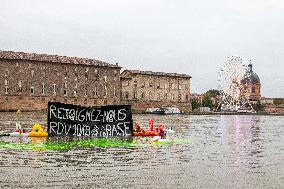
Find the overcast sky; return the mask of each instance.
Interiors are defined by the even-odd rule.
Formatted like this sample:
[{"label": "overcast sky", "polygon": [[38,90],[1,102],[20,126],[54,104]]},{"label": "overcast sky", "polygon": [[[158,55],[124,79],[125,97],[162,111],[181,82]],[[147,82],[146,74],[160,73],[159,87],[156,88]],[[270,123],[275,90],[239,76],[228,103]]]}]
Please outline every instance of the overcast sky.
[{"label": "overcast sky", "polygon": [[201,93],[218,86],[218,70],[224,63],[225,58],[232,55],[238,55],[247,60],[252,59],[253,69],[260,77],[262,85],[262,96],[271,97],[284,97],[284,0],[279,0],[0,0],[0,50],[8,50],[41,53],[93,58],[112,63],[118,62],[124,69],[133,69],[183,73],[191,75],[191,93]]}]

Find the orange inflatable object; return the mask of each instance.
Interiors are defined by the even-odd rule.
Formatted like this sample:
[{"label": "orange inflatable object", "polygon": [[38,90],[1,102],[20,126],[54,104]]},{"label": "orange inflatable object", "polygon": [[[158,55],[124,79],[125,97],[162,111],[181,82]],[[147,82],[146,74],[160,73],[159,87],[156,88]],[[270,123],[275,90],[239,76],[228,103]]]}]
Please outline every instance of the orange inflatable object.
[{"label": "orange inflatable object", "polygon": [[144,136],[142,137],[149,136],[156,136],[159,134],[157,132],[151,131],[143,131],[145,132],[142,131],[140,132],[134,132],[134,136]]}]

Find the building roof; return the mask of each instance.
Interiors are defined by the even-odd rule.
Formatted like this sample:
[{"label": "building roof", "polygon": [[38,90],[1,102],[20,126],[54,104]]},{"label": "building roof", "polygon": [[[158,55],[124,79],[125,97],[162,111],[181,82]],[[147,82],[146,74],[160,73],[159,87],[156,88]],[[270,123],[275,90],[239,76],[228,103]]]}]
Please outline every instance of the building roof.
[{"label": "building roof", "polygon": [[258,75],[257,74],[253,72],[252,68],[252,64],[250,64],[248,65],[249,69],[244,76],[244,77],[243,81],[247,81],[245,82],[249,81],[251,83],[256,84],[260,84],[260,80]]},{"label": "building roof", "polygon": [[169,73],[159,72],[146,71],[132,70],[125,70],[121,73],[121,77],[126,78],[130,77],[129,76],[129,74],[139,75],[143,75],[160,76],[175,77],[188,78],[192,78],[192,77],[186,74]]},{"label": "building roof", "polygon": [[42,54],[30,53],[21,52],[7,51],[1,51],[0,49],[0,59],[19,60],[26,60],[33,61],[46,62],[59,63],[74,64],[91,65],[95,66],[112,67],[119,67],[118,64],[114,65],[115,64],[111,64],[98,60],[94,59],[82,58],[72,57],[53,55]]}]

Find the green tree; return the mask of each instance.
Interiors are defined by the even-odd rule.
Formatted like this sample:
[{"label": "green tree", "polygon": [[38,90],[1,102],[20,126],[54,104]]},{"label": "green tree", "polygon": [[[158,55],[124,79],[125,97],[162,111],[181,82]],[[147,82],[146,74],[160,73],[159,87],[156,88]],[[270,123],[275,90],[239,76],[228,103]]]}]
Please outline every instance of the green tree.
[{"label": "green tree", "polygon": [[256,104],[253,104],[253,107],[256,112],[257,110],[257,112],[262,110],[264,106],[261,104],[260,100],[258,100]]},{"label": "green tree", "polygon": [[213,89],[208,90],[205,94],[205,96],[213,97],[214,98],[220,95],[220,94],[219,90]]},{"label": "green tree", "polygon": [[198,109],[200,107],[200,103],[195,99],[192,99],[191,103],[192,107],[192,110]]},{"label": "green tree", "polygon": [[202,104],[203,107],[209,107],[211,109],[213,107],[213,103],[210,96],[206,95],[205,94]]}]

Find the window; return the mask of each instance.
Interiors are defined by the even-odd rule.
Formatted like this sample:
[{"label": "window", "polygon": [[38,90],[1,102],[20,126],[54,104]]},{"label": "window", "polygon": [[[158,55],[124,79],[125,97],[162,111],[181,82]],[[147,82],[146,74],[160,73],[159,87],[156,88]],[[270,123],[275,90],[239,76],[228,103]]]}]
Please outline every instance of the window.
[{"label": "window", "polygon": [[174,94],[171,95],[171,100],[174,100],[175,96],[174,98]]},{"label": "window", "polygon": [[171,87],[171,89],[174,89],[174,84],[172,82]]},{"label": "window", "polygon": [[141,99],[144,99],[145,98],[145,94],[146,93],[142,92],[141,97]]},{"label": "window", "polygon": [[96,70],[95,68],[94,73],[97,74],[98,72],[97,68]]},{"label": "window", "polygon": [[44,94],[45,96],[45,83],[43,81],[42,86],[41,92],[43,96]]},{"label": "window", "polygon": [[142,82],[141,87],[142,88],[146,87],[145,86],[145,82]]},{"label": "window", "polygon": [[54,82],[53,87],[53,95],[56,95],[56,84]]},{"label": "window", "polygon": [[164,94],[164,99],[167,100],[167,93]]},{"label": "window", "polygon": [[251,92],[254,93],[255,93],[255,86],[253,86]]},{"label": "window", "polygon": [[18,86],[18,92],[21,94],[23,92],[22,81],[19,81]]},{"label": "window", "polygon": [[178,95],[178,100],[181,100],[181,94]]},{"label": "window", "polygon": [[7,86],[5,86],[5,94],[8,94],[9,92],[9,87]]},{"label": "window", "polygon": [[68,88],[67,82],[64,82],[64,88]]},{"label": "window", "polygon": [[134,87],[137,87],[137,81],[134,81]]},{"label": "window", "polygon": [[180,83],[178,86],[179,91],[180,90],[182,89],[182,85]]},{"label": "window", "polygon": [[4,82],[5,86],[9,85],[8,84],[8,81],[6,79]]},{"label": "window", "polygon": [[97,96],[98,95],[97,90],[97,86],[94,87],[94,93],[93,91],[94,96]]},{"label": "window", "polygon": [[104,97],[107,97],[107,86],[105,84],[104,89]]},{"label": "window", "polygon": [[156,85],[157,88],[160,88],[160,84],[159,81]]},{"label": "window", "polygon": [[35,89],[33,85],[30,87],[30,92],[33,96],[35,92]]},{"label": "window", "polygon": [[88,80],[88,75],[89,74],[85,73],[85,80]]},{"label": "window", "polygon": [[64,96],[67,96],[67,89],[64,89]]},{"label": "window", "polygon": [[128,99],[129,97],[129,93],[127,92],[125,92],[125,99]]},{"label": "window", "polygon": [[77,97],[77,92],[78,91],[74,90],[74,97]]},{"label": "window", "polygon": [[160,100],[161,96],[160,97],[160,93],[158,93],[157,100]]},{"label": "window", "polygon": [[34,70],[31,70],[31,77],[34,78]]},{"label": "window", "polygon": [[88,94],[87,88],[84,93],[84,96],[87,96]]},{"label": "window", "polygon": [[107,76],[104,76],[104,81],[107,82]]},{"label": "window", "polygon": [[166,89],[167,88],[167,84],[164,84],[164,88]]},{"label": "window", "polygon": [[152,87],[153,85],[151,81],[149,84],[149,87]]}]

